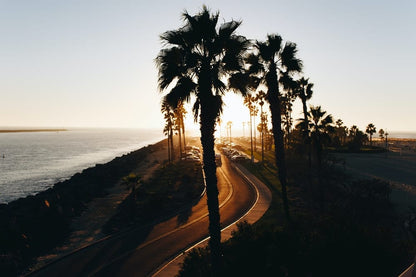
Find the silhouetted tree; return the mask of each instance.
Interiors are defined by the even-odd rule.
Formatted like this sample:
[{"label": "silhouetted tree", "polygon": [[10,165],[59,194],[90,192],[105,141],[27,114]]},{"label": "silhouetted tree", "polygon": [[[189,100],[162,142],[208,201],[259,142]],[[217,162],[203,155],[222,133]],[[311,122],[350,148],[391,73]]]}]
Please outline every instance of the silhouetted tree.
[{"label": "silhouetted tree", "polygon": [[203,169],[205,174],[207,191],[207,201],[209,213],[209,226],[212,269],[214,275],[219,275],[221,266],[220,221],[214,145],[214,135],[217,119],[221,113],[223,105],[222,96],[229,87],[224,82],[229,75],[235,75],[233,82],[228,84],[236,91],[246,94],[246,87],[244,82],[243,65],[243,55],[251,44],[245,37],[234,34],[237,28],[241,25],[240,21],[231,21],[223,23],[217,28],[219,12],[212,14],[204,5],[201,12],[193,16],[185,11],[183,17],[185,24],[180,29],[166,32],[161,35],[161,39],[166,46],[159,53],[156,59],[156,63],[159,71],[159,89],[163,91],[172,84],[172,88],[166,96],[167,100],[175,105],[180,101],[189,101],[192,93],[197,97],[193,107],[193,111],[195,120],[199,119],[201,135],[201,142],[203,149]]},{"label": "silhouetted tree", "polygon": [[361,147],[367,140],[367,136],[355,125],[354,125],[349,129],[349,133],[348,137],[349,137],[348,147],[350,151],[359,151]]},{"label": "silhouetted tree", "polygon": [[308,157],[308,161],[309,169],[311,170],[312,165],[311,156],[311,143],[309,135],[308,124],[307,125],[308,118],[307,101],[310,100],[313,94],[313,90],[312,89],[314,84],[313,83],[309,83],[309,79],[310,78],[306,79],[302,77],[302,78],[297,81],[298,87],[299,88],[295,91],[297,92],[297,96],[301,99],[304,118],[304,123],[302,126],[302,131],[304,140],[307,147]]},{"label": "silhouetted tree", "polygon": [[261,133],[261,148],[262,160],[262,164],[264,161],[264,131],[267,130],[267,116],[264,112],[263,114],[263,107],[266,96],[266,93],[262,90],[261,90],[257,93],[256,97],[256,101],[259,103],[260,107],[260,115],[261,119],[259,132]]},{"label": "silhouetted tree", "polygon": [[376,134],[376,126],[375,128],[374,124],[371,123],[367,125],[366,129],[366,133],[369,134],[370,138],[370,145],[372,145],[372,137],[375,132]]},{"label": "silhouetted tree", "polygon": [[279,79],[279,83],[284,87],[281,93],[282,113],[282,119],[284,127],[286,140],[286,146],[288,146],[290,142],[290,134],[293,123],[292,112],[293,103],[297,97],[296,92],[298,85],[296,81],[288,74],[284,72]]},{"label": "silhouetted tree", "polygon": [[185,127],[184,119],[187,112],[182,101],[180,101],[177,106],[175,110],[178,116],[180,125],[180,130],[182,131],[182,135],[184,148],[185,150],[186,144]]},{"label": "silhouetted tree", "polygon": [[379,129],[379,131],[378,131],[380,139],[384,139],[384,135],[385,133],[383,129]]},{"label": "silhouetted tree", "polygon": [[332,124],[333,122],[332,115],[327,115],[327,112],[322,110],[320,106],[315,107],[311,106],[310,109],[309,123],[309,127],[311,134],[311,139],[314,146],[316,152],[318,173],[319,183],[319,195],[321,208],[323,208],[324,200],[323,194],[322,171],[322,160],[323,146],[330,143],[330,133],[333,132],[333,128]]},{"label": "silhouetted tree", "polygon": [[231,147],[232,139],[231,129],[232,127],[232,121],[228,121],[227,124],[227,128],[229,136],[229,139],[230,145]]},{"label": "silhouetted tree", "polygon": [[168,144],[168,159],[169,163],[173,161],[174,157],[173,142],[173,138],[174,118],[174,113],[172,108],[167,101],[165,97],[162,101],[161,107],[161,111],[164,116],[165,122],[166,122],[163,131],[166,136],[167,134],[168,140],[167,139]]},{"label": "silhouetted tree", "polygon": [[254,162],[253,143],[253,122],[252,118],[254,113],[254,97],[250,95],[246,95],[244,98],[244,104],[249,110],[250,120],[248,126],[249,124],[250,130],[250,139],[251,157],[251,162]]},{"label": "silhouetted tree", "polygon": [[330,135],[334,130],[332,125],[333,121],[332,115],[328,115],[327,112],[322,110],[320,106],[310,106],[309,126],[309,130],[310,128],[312,142],[316,150],[318,167],[321,168],[322,158],[322,154],[323,146],[329,144],[330,140]]},{"label": "silhouetted tree", "polygon": [[267,40],[264,42],[257,41],[256,46],[258,51],[249,56],[246,60],[249,67],[249,72],[253,75],[257,73],[258,78],[267,86],[267,96],[266,98],[270,105],[272,127],[274,139],[276,163],[278,170],[278,174],[282,189],[282,196],[285,215],[287,220],[290,219],[288,199],[287,198],[287,175],[282,125],[282,95],[279,86],[279,75],[284,74],[290,74],[300,72],[302,68],[302,62],[296,56],[297,51],[296,44],[291,42],[282,43],[282,38],[278,35],[275,34],[267,36]]},{"label": "silhouetted tree", "polygon": [[348,133],[348,129],[347,127],[342,124],[344,124],[342,120],[340,119],[338,119],[335,123],[336,125],[335,132],[338,139],[339,140],[339,144],[341,145],[345,144],[346,137]]}]

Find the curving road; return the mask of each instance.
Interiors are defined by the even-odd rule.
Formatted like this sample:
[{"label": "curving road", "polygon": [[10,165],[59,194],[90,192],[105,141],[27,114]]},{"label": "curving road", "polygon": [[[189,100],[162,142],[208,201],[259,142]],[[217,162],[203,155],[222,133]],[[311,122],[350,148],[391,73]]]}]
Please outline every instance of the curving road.
[{"label": "curving road", "polygon": [[[194,243],[203,239],[208,236],[208,220],[206,204],[206,196],[203,196],[197,204],[177,216],[153,226],[138,228],[95,244],[74,253],[30,275],[33,276],[147,276],[153,272],[162,264],[166,263],[169,259],[193,245]],[[237,173],[228,160],[224,158],[222,167],[217,169],[221,220],[222,226],[227,226],[246,214],[257,200],[257,194],[256,189]]]}]

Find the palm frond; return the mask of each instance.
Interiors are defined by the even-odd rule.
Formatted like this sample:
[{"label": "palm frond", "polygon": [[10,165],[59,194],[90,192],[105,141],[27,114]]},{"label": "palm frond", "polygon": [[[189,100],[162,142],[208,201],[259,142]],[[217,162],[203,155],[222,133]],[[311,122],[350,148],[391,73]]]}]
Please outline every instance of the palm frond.
[{"label": "palm frond", "polygon": [[220,40],[224,39],[225,38],[229,38],[242,23],[242,21],[236,21],[232,20],[232,21],[221,24],[221,25],[218,32],[218,36]]},{"label": "palm frond", "polygon": [[169,104],[170,105],[174,108],[176,108],[179,102],[188,102],[190,98],[191,93],[195,91],[196,87],[196,85],[190,78],[186,77],[183,77],[179,79],[174,88],[166,95],[166,99]]},{"label": "palm frond", "polygon": [[303,63],[300,59],[296,58],[297,51],[298,51],[295,43],[290,42],[286,42],[285,46],[280,54],[282,66],[286,68],[287,72],[301,72],[303,67]]},{"label": "palm frond", "polygon": [[199,98],[197,98],[192,108],[193,115],[194,119],[194,122],[197,122],[198,120],[199,113],[200,109],[200,102]]},{"label": "palm frond", "polygon": [[159,53],[155,60],[156,65],[159,70],[159,77],[158,81],[159,89],[163,90],[176,78],[180,77],[183,72],[183,57],[181,49],[177,47],[171,47],[173,48],[162,49]]},{"label": "palm frond", "polygon": [[281,50],[282,44],[282,38],[280,35],[276,34],[270,34],[268,35],[267,36],[267,43],[269,47],[271,52],[277,53]]}]

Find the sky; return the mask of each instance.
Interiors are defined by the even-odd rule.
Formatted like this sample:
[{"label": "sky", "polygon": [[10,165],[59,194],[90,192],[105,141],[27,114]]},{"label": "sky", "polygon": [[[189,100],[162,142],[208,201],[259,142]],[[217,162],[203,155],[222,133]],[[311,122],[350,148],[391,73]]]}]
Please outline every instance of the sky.
[{"label": "sky", "polygon": [[[163,120],[160,110],[160,101],[162,96],[157,87],[157,70],[154,60],[162,46],[159,35],[168,30],[176,29],[182,26],[181,14],[185,9],[191,14],[198,12],[204,3],[213,11],[220,11],[220,23],[233,19],[244,21],[238,32],[250,39],[264,40],[267,34],[278,33],[286,40],[295,42],[299,48],[298,56],[304,63],[303,75],[315,84],[313,97],[309,104],[319,105],[336,119],[341,118],[347,126],[356,125],[362,130],[371,121],[376,127],[394,131],[416,132],[416,108],[416,84],[414,80],[416,60],[416,0],[381,1],[363,0],[337,1],[279,1],[214,1],[182,0],[178,1],[78,0],[0,0],[0,127],[95,127],[162,128]],[[242,98],[231,93],[225,98],[226,106],[222,121],[233,121],[235,126],[241,126],[241,121],[248,121],[248,111],[242,104]],[[295,119],[301,116],[298,102],[293,115]],[[192,125],[192,116],[188,114],[187,122]]]}]

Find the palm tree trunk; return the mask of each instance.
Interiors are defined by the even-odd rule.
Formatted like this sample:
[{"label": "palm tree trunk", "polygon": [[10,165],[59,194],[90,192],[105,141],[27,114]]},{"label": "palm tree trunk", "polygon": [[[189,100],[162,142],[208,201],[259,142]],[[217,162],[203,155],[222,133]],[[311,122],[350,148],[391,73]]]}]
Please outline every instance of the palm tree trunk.
[{"label": "palm tree trunk", "polygon": [[289,223],[290,217],[288,200],[287,195],[287,173],[285,159],[285,154],[283,136],[283,131],[281,125],[282,121],[281,116],[281,102],[279,98],[279,88],[278,88],[276,68],[273,62],[269,72],[272,72],[267,80],[268,90],[267,96],[270,106],[272,126],[273,126],[273,132],[275,148],[275,153],[276,163],[278,170],[279,179],[281,184],[282,190],[282,194],[283,206],[286,218]]},{"label": "palm tree trunk", "polygon": [[171,158],[170,143],[170,137],[168,132],[167,142],[168,148],[168,162],[171,163]]},{"label": "palm tree trunk", "polygon": [[218,276],[221,270],[222,265],[221,254],[221,236],[220,221],[219,206],[217,182],[214,145],[215,120],[216,116],[210,108],[209,104],[211,101],[207,103],[201,103],[200,124],[201,138],[201,142],[203,150],[203,170],[205,175],[205,179],[207,198],[207,202],[209,214],[209,227],[210,239],[209,244],[211,252],[211,258],[212,268],[214,276]]},{"label": "palm tree trunk", "polygon": [[263,108],[262,110],[263,105],[261,105],[261,112],[260,116],[261,126],[261,151],[262,159],[262,163],[264,163],[264,127],[263,112]]},{"label": "palm tree trunk", "polygon": [[304,139],[307,146],[308,157],[308,161],[309,171],[311,171],[312,167],[311,150],[311,146],[309,137],[308,122],[308,113],[306,103],[306,97],[302,96],[301,98],[302,102],[304,118]]},{"label": "palm tree trunk", "polygon": [[319,193],[319,203],[321,211],[323,211],[324,207],[324,192],[323,187],[322,168],[322,146],[320,141],[319,140],[316,144],[316,148],[317,158],[318,169]]},{"label": "palm tree trunk", "polygon": [[183,140],[184,150],[186,149],[186,145],[185,130],[185,125],[183,120],[183,116],[182,115],[181,124],[182,122],[182,126]]},{"label": "palm tree trunk", "polygon": [[182,140],[181,129],[180,125],[182,124],[179,123],[178,129],[178,133],[179,137],[178,135],[179,145],[179,150],[180,154],[179,157],[182,158]]},{"label": "palm tree trunk", "polygon": [[171,160],[173,163],[174,159],[174,153],[173,138],[173,130],[171,126],[170,128],[170,142],[171,156]]},{"label": "palm tree trunk", "polygon": [[254,151],[257,151],[256,144],[256,131],[255,118],[255,114],[253,117],[253,123],[254,127],[253,125],[254,133]]},{"label": "palm tree trunk", "polygon": [[250,136],[251,152],[251,162],[254,163],[253,145],[253,141],[252,128],[253,130],[252,123],[252,119],[251,110],[250,112]]}]

